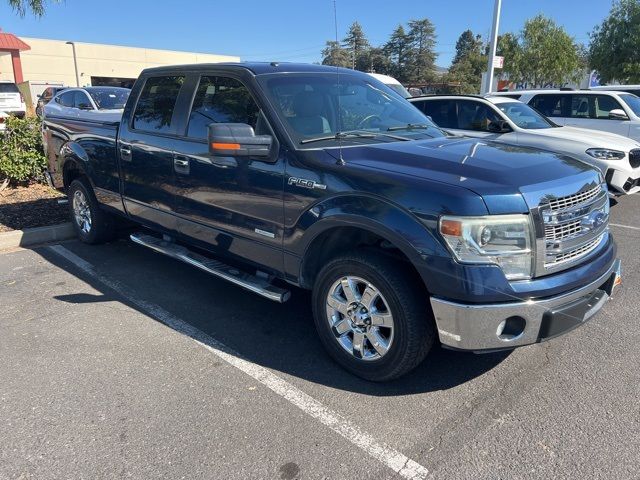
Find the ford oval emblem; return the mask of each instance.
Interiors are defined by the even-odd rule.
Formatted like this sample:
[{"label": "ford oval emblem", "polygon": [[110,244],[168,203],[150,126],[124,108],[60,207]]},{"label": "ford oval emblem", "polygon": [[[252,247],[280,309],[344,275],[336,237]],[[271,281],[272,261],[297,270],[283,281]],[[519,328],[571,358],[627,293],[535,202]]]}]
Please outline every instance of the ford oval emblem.
[{"label": "ford oval emblem", "polygon": [[595,211],[583,218],[580,224],[583,230],[591,231],[592,230],[596,230],[600,227],[606,222],[607,216],[604,212],[600,211]]}]

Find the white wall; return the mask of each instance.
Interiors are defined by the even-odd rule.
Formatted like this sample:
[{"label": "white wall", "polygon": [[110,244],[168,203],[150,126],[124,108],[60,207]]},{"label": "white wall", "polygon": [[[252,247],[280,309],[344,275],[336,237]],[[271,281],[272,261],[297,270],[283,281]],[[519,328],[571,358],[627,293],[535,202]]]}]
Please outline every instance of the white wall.
[{"label": "white wall", "polygon": [[[234,62],[240,61],[239,57],[211,54],[162,50],[76,42],[76,50],[81,86],[90,85],[92,76],[136,78],[143,69],[156,66],[199,63]],[[76,83],[72,47],[64,41],[19,37],[31,46],[31,50],[21,52],[22,66],[25,81],[52,82],[60,82],[73,87]],[[0,80],[13,80],[13,73],[10,55],[0,55]]]}]

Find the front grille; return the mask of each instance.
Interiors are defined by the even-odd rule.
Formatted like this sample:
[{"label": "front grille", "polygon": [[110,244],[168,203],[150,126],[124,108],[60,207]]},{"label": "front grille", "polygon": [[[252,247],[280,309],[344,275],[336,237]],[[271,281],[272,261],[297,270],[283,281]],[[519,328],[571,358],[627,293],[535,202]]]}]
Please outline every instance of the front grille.
[{"label": "front grille", "polygon": [[546,195],[538,209],[543,225],[544,237],[538,240],[538,260],[537,275],[544,275],[568,268],[594,251],[603,241],[607,235],[608,228],[609,205],[607,192],[601,184],[570,195],[556,198],[551,195]]},{"label": "front grille", "polygon": [[640,149],[633,149],[635,150],[631,150],[629,154],[629,158],[630,164],[632,168],[638,168],[640,165]]},{"label": "front grille", "polygon": [[552,211],[561,210],[584,203],[586,203],[597,197],[602,190],[600,186],[597,186],[584,192],[559,198],[549,201],[548,206]]}]

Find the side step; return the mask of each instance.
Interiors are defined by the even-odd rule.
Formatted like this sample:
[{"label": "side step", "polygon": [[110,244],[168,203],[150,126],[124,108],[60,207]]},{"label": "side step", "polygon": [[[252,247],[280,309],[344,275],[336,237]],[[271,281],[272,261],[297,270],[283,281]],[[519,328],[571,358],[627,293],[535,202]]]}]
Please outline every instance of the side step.
[{"label": "side step", "polygon": [[265,278],[240,271],[236,268],[225,264],[217,260],[209,258],[192,251],[185,247],[147,234],[137,233],[130,235],[130,239],[134,242],[171,257],[189,264],[259,295],[276,302],[283,303],[290,298],[290,291],[273,285]]}]

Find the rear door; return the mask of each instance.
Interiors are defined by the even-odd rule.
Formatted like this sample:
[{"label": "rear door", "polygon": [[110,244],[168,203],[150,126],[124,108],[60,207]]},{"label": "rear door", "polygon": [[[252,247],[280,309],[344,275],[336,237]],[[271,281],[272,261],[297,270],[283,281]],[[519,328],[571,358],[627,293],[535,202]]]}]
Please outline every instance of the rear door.
[{"label": "rear door", "polygon": [[[283,194],[284,158],[279,153],[274,133],[251,91],[241,79],[227,72],[211,73],[191,76],[190,108],[186,110],[181,135],[174,143],[174,172],[176,176],[178,224],[179,232],[220,253],[238,256],[278,271],[283,269],[282,245],[283,231]],[[271,158],[265,159],[248,157],[210,157],[207,139],[208,125],[212,123],[241,123],[251,125],[257,135],[271,135],[274,140]]]},{"label": "rear door", "polygon": [[176,138],[176,107],[185,79],[185,75],[177,73],[169,75],[150,76],[138,81],[142,85],[131,95],[137,95],[137,102],[126,110],[123,117],[130,121],[121,123],[118,145],[121,173],[123,200],[128,213],[142,223],[172,232],[176,231],[177,225],[175,214],[175,182],[173,149]]}]

